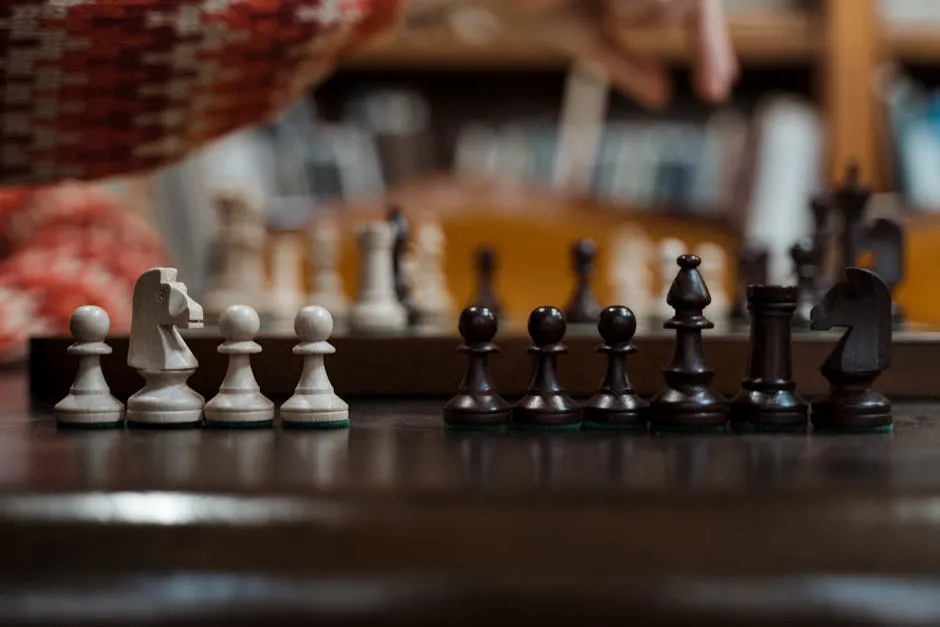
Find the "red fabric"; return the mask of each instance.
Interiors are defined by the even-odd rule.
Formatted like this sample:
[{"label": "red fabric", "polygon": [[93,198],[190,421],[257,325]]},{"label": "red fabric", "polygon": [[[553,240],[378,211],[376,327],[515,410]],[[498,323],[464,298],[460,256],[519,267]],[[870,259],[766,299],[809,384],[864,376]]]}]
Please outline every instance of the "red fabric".
[{"label": "red fabric", "polygon": [[191,150],[219,136],[276,114],[324,76],[338,57],[393,23],[404,0],[57,0],[7,0],[0,3],[0,86],[5,87],[0,132],[0,185],[45,183],[65,179],[92,179],[147,170],[181,159]]}]

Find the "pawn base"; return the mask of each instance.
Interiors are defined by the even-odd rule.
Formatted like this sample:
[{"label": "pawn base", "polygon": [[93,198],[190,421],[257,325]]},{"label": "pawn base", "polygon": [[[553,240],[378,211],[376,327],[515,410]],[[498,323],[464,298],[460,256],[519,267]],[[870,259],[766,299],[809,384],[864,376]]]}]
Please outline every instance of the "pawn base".
[{"label": "pawn base", "polygon": [[232,426],[236,427],[267,426],[273,424],[274,414],[274,403],[259,393],[227,393],[223,392],[206,403],[204,411],[206,426]]},{"label": "pawn base", "polygon": [[729,404],[723,396],[708,388],[695,390],[691,395],[676,389],[668,388],[653,398],[650,404],[651,410],[651,428],[658,431],[679,429],[684,430],[723,428],[728,418]]},{"label": "pawn base", "polygon": [[582,409],[582,428],[589,430],[642,430],[646,428],[650,415],[649,404],[634,394],[630,393],[618,394],[612,394],[600,393],[588,400]]},{"label": "pawn base", "polygon": [[525,396],[512,409],[512,420],[514,428],[549,428],[568,427],[579,428],[582,420],[582,412],[576,403],[569,396],[562,394],[541,396],[537,395]]},{"label": "pawn base", "polygon": [[460,393],[450,399],[445,405],[443,411],[443,417],[445,425],[450,425],[464,429],[483,428],[498,426],[505,426],[511,419],[511,406],[497,394],[479,394],[475,395]]},{"label": "pawn base", "polygon": [[827,396],[812,403],[812,423],[815,429],[822,431],[844,432],[851,431],[884,431],[890,428],[893,423],[892,407],[889,399],[869,388],[853,388],[846,389],[833,388]]},{"label": "pawn base", "polygon": [[349,405],[334,393],[330,392],[323,393],[297,393],[285,402],[280,409],[280,414],[282,426],[289,428],[327,429],[334,428],[344,428],[349,426]]},{"label": "pawn base", "polygon": [[80,428],[87,428],[116,427],[122,425],[124,418],[124,405],[108,392],[98,394],[70,394],[57,404],[54,409],[58,425]]}]

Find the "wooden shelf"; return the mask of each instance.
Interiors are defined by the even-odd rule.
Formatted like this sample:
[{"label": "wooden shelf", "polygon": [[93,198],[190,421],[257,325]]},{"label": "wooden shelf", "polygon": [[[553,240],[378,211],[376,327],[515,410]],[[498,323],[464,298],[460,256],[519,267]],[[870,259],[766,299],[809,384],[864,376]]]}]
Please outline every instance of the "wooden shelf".
[{"label": "wooden shelf", "polygon": [[940,38],[937,33],[940,25],[916,26],[885,26],[883,33],[883,43],[884,53],[889,57],[899,61],[915,63],[934,63],[940,61]]},{"label": "wooden shelf", "polygon": [[[345,67],[376,69],[415,68],[437,69],[452,68],[502,70],[538,69],[564,67],[567,63],[565,56],[527,42],[498,38],[483,46],[460,42],[449,29],[434,27],[399,34],[376,43],[346,61]],[[810,13],[735,16],[731,20],[731,31],[735,46],[743,63],[747,65],[783,65],[812,62],[818,58],[823,43],[818,19]],[[687,61],[687,39],[679,29],[656,30],[618,29],[615,33],[616,38],[637,53],[672,63]]]}]

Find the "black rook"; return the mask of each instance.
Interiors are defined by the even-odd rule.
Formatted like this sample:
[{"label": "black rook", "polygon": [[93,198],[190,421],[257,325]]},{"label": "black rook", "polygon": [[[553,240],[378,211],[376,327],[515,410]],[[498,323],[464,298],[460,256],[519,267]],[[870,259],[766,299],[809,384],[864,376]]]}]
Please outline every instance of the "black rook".
[{"label": "black rook", "polygon": [[808,404],[796,393],[791,366],[791,323],[799,298],[799,288],[794,286],[773,286],[751,285],[747,293],[748,309],[751,315],[750,350],[747,375],[738,394],[731,400],[730,420],[734,429],[788,430],[805,429],[808,418]]}]

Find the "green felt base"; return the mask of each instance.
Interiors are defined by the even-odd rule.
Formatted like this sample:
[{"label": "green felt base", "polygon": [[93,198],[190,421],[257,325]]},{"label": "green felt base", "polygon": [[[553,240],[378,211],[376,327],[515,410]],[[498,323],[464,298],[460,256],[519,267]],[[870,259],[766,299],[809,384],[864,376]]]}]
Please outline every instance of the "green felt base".
[{"label": "green felt base", "polygon": [[893,432],[894,424],[882,425],[864,428],[859,427],[845,428],[823,427],[814,426],[814,432],[823,435],[832,435],[871,434],[884,434]]},{"label": "green felt base", "polygon": [[349,418],[340,420],[316,422],[292,422],[282,421],[281,425],[285,429],[308,430],[320,430],[341,429],[348,428],[350,424]]},{"label": "green felt base", "polygon": [[511,423],[510,428],[519,431],[542,432],[565,432],[580,431],[582,423],[578,422],[572,423],[556,425],[545,425],[525,423]]},{"label": "green felt base", "polygon": [[508,431],[509,423],[475,423],[471,422],[465,423],[450,421],[444,423],[444,429],[452,431],[479,431],[493,433],[504,433]]},{"label": "green felt base", "polygon": [[723,434],[727,433],[726,425],[705,425],[701,426],[687,425],[652,423],[650,426],[651,433],[656,434]]},{"label": "green felt base", "polygon": [[273,419],[259,421],[213,421],[206,420],[203,425],[209,429],[258,429],[271,428],[273,425]]},{"label": "green felt base", "polygon": [[151,423],[127,421],[126,424],[129,429],[148,430],[181,430],[201,428],[204,422],[200,421],[180,423]]},{"label": "green felt base", "polygon": [[122,420],[116,422],[90,423],[75,423],[57,422],[57,428],[62,430],[77,431],[91,431],[100,430],[123,429],[126,423]]},{"label": "green felt base", "polygon": [[591,431],[616,431],[645,432],[647,429],[647,422],[610,422],[582,421],[581,426],[582,430]]},{"label": "green felt base", "polygon": [[730,425],[733,431],[740,434],[763,433],[786,434],[805,434],[808,430],[807,424],[793,425],[781,425],[747,422],[732,422]]}]

